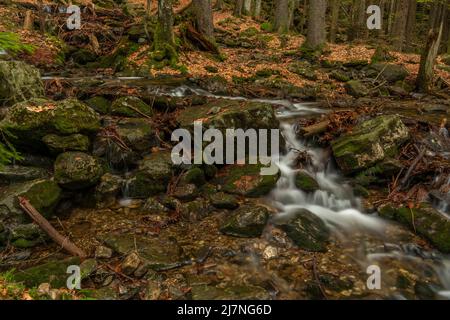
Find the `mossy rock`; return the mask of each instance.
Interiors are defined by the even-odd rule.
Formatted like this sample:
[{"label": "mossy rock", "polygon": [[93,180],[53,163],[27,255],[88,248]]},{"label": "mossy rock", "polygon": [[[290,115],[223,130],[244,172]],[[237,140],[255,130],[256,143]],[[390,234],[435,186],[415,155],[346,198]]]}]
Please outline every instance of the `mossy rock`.
[{"label": "mossy rock", "polygon": [[95,96],[85,101],[86,104],[90,107],[97,112],[101,114],[109,114],[111,107],[111,102],[107,99],[105,97],[99,96]]},{"label": "mossy rock", "polygon": [[171,156],[170,152],[159,152],[150,155],[140,161],[137,169],[126,182],[127,196],[133,198],[138,198],[145,199],[151,196],[166,192],[169,183],[172,177],[173,172]]},{"label": "mossy rock", "polygon": [[366,60],[353,60],[343,63],[343,66],[349,68],[353,68],[360,69],[363,67],[367,66],[370,63]]},{"label": "mossy rock", "polygon": [[329,230],[323,221],[317,216],[305,209],[301,209],[289,215],[291,216],[285,221],[275,221],[276,225],[286,232],[286,233],[299,248],[309,251],[316,252],[326,252],[330,234]]},{"label": "mossy rock", "polygon": [[345,84],[345,88],[348,94],[356,98],[364,97],[368,95],[370,92],[369,90],[361,81],[357,80],[350,80]]},{"label": "mossy rock", "polygon": [[356,182],[362,186],[377,185],[386,185],[386,183],[392,181],[392,178],[395,177],[402,168],[402,164],[398,160],[387,158],[371,167],[359,173],[356,177]]},{"label": "mossy rock", "polygon": [[393,83],[404,80],[409,74],[405,67],[399,65],[386,63],[374,63],[370,65],[369,70],[375,71],[371,74],[375,77],[379,75],[379,78],[384,79],[389,83]]},{"label": "mossy rock", "polygon": [[158,271],[175,266],[185,260],[182,248],[177,245],[176,242],[161,237],[155,238],[142,237],[131,234],[115,234],[111,233],[99,237],[99,240],[119,254],[123,256],[136,252],[141,260],[151,269]]},{"label": "mossy rock", "polygon": [[43,283],[50,283],[52,288],[67,288],[67,279],[71,275],[67,273],[67,268],[72,265],[80,265],[80,258],[66,258],[68,259],[51,261],[40,265],[23,270],[19,270],[14,273],[14,280],[17,282],[23,282],[25,286],[32,288],[33,287],[37,287]]},{"label": "mossy rock", "polygon": [[381,217],[397,221],[402,224],[408,227],[431,242],[437,249],[444,253],[450,253],[450,220],[443,214],[429,205],[427,204],[421,204],[420,208],[412,208],[402,207],[398,208],[388,205],[383,207],[378,210]]},{"label": "mossy rock", "polygon": [[78,190],[95,185],[99,180],[103,173],[103,169],[99,161],[95,158],[85,153],[79,152],[66,152],[59,155],[56,160],[54,165],[55,181],[62,187],[72,190]]},{"label": "mossy rock", "polygon": [[395,59],[389,52],[388,48],[383,46],[377,46],[373,55],[371,59],[371,62],[372,64],[380,62],[387,62],[391,61]]},{"label": "mossy rock", "polygon": [[313,80],[313,81],[318,79],[317,75],[311,64],[306,62],[297,62],[289,65],[288,70],[309,80]]},{"label": "mossy rock", "polygon": [[341,82],[347,82],[351,80],[349,76],[343,71],[339,70],[333,70],[330,75],[332,78]]},{"label": "mossy rock", "polygon": [[388,157],[394,158],[397,154],[400,146],[409,139],[409,129],[404,125],[399,116],[395,115],[383,115],[364,122],[356,126],[351,133],[345,134],[331,143],[334,156],[340,168],[346,173],[361,171],[370,167]]},{"label": "mossy rock", "polygon": [[42,178],[47,178],[49,175],[48,171],[45,168],[27,166],[13,165],[5,165],[0,168],[0,184],[7,183],[14,183],[28,181],[37,179]]},{"label": "mossy rock", "polygon": [[19,203],[18,197],[23,197],[29,200],[31,205],[39,211],[43,216],[48,217],[52,214],[54,209],[59,201],[61,196],[61,190],[57,184],[53,181],[44,179],[35,180],[12,185],[4,189],[0,193],[0,219],[2,220],[6,218],[11,221],[14,220],[22,223],[30,220],[28,216],[23,211]]},{"label": "mossy rock", "polygon": [[93,52],[89,50],[85,49],[78,49],[80,50],[76,50],[71,56],[72,60],[77,64],[81,65],[85,65],[91,62],[93,62],[97,59],[97,55]]},{"label": "mossy rock", "polygon": [[81,151],[86,152],[89,150],[90,142],[89,138],[87,136],[80,134],[75,134],[67,136],[61,136],[53,134],[45,135],[42,140],[46,145],[52,154],[58,154],[67,151]]},{"label": "mossy rock", "polygon": [[98,208],[104,208],[114,204],[117,198],[122,190],[124,181],[122,177],[109,173],[105,173],[100,179],[100,181],[96,187],[95,192],[95,196],[96,204]]},{"label": "mossy rock", "polygon": [[242,284],[228,284],[224,287],[220,286],[216,286],[211,284],[197,284],[193,285],[191,291],[193,300],[270,300],[270,294],[263,288],[258,286]]},{"label": "mossy rock", "polygon": [[232,215],[226,219],[222,225],[221,224],[220,231],[225,234],[232,236],[249,238],[256,237],[260,237],[267,223],[269,218],[269,214],[268,210],[264,207],[256,205],[251,206],[247,205],[241,207],[232,213]]},{"label": "mossy rock", "polygon": [[441,57],[441,61],[448,66],[450,66],[450,54],[446,54],[442,56]]},{"label": "mossy rock", "polygon": [[232,195],[221,192],[213,193],[210,197],[211,205],[216,208],[219,209],[224,209],[233,210],[238,208],[239,207],[239,203],[236,197]]},{"label": "mossy rock", "polygon": [[11,105],[33,98],[44,97],[44,87],[40,77],[40,73],[38,69],[23,62],[19,61],[0,61],[0,106],[5,105]]},{"label": "mossy rock", "polygon": [[296,187],[306,192],[313,192],[320,189],[318,182],[310,175],[306,172],[305,171],[302,171],[298,172],[295,179],[295,183]]},{"label": "mossy rock", "polygon": [[142,117],[142,114],[149,116],[153,114],[152,108],[139,98],[132,96],[125,97],[121,97],[114,101],[111,107],[111,112],[113,115],[129,117]]},{"label": "mossy rock", "polygon": [[88,135],[94,133],[100,129],[100,119],[97,113],[91,108],[75,99],[68,99],[60,101],[54,101],[37,98],[16,104],[9,109],[5,117],[0,123],[0,129],[4,129],[8,131],[15,137],[12,141],[16,146],[38,151],[47,150],[45,143],[41,139],[48,134],[55,134],[63,136],[80,133]]},{"label": "mossy rock", "polygon": [[246,164],[248,165],[230,165],[225,167],[221,170],[219,172],[215,182],[221,186],[223,191],[231,194],[235,194],[250,197],[260,197],[268,194],[275,186],[279,178],[279,170],[276,174],[270,175],[261,175],[261,169],[265,167],[261,165]]},{"label": "mossy rock", "polygon": [[43,243],[47,237],[47,236],[37,224],[33,223],[27,224],[21,224],[10,227],[10,240],[12,245],[18,248],[28,248],[33,247],[40,243]]},{"label": "mossy rock", "polygon": [[119,119],[115,124],[117,132],[121,138],[125,143],[128,146],[133,150],[139,153],[150,153],[151,148],[159,145],[159,141],[157,138],[156,133],[151,123],[145,119],[131,118]]},{"label": "mossy rock", "polygon": [[198,167],[194,167],[194,168],[189,169],[182,177],[180,181],[181,184],[193,184],[199,187],[206,183],[205,173],[202,169]]}]

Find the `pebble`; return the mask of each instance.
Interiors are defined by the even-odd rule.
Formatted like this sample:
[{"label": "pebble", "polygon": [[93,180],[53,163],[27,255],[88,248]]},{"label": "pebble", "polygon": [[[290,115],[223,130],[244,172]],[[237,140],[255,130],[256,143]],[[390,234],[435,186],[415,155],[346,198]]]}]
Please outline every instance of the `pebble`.
[{"label": "pebble", "polygon": [[264,249],[263,253],[263,257],[266,259],[271,259],[277,256],[278,254],[278,249],[272,246],[268,246]]},{"label": "pebble", "polygon": [[133,252],[134,253],[129,254],[124,260],[121,265],[122,272],[127,275],[131,275],[138,268],[141,263],[141,259],[137,253]]},{"label": "pebble", "polygon": [[96,258],[107,259],[111,258],[113,253],[112,249],[109,248],[104,246],[99,246],[96,248],[95,255]]}]

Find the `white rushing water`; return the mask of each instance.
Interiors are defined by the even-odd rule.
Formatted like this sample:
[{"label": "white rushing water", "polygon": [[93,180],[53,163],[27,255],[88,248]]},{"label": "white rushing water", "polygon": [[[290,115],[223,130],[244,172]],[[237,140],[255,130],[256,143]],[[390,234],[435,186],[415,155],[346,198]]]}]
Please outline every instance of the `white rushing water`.
[{"label": "white rushing water", "polygon": [[[295,127],[290,120],[305,116],[318,115],[329,112],[317,107],[316,103],[293,103],[287,100],[251,99],[250,100],[269,103],[280,106],[277,111],[277,117],[281,123],[281,131],[286,141],[288,152],[280,157],[278,165],[281,175],[276,187],[270,194],[271,203],[278,211],[278,217],[283,218],[301,209],[306,209],[321,218],[339,240],[355,245],[351,240],[355,234],[362,234],[368,237],[374,237],[382,241],[384,250],[372,252],[363,251],[363,256],[353,257],[363,268],[371,264],[380,264],[384,260],[395,260],[408,263],[414,268],[424,270],[432,270],[440,283],[439,288],[435,289],[436,297],[444,299],[450,299],[450,258],[434,251],[428,252],[411,243],[405,243],[395,235],[387,232],[388,227],[400,228],[394,222],[383,220],[375,214],[364,213],[359,199],[354,196],[351,186],[346,183],[344,178],[335,167],[330,154],[324,149],[313,147],[297,137]],[[314,192],[306,193],[296,187],[295,178],[299,170],[295,164],[300,153],[309,159],[302,169],[316,180],[320,188]],[[208,97],[232,100],[249,100],[242,97],[217,96],[201,89],[194,89],[186,86],[182,86],[172,91],[169,95],[181,97],[191,94],[195,94]],[[401,294],[395,294],[395,298],[404,299]],[[354,252],[361,252],[360,248],[355,248]]]}]

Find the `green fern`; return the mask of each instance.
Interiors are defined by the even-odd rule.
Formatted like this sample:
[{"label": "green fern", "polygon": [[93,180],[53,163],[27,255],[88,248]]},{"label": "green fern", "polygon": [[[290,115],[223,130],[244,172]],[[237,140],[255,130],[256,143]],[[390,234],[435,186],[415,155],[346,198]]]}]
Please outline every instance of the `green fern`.
[{"label": "green fern", "polygon": [[10,32],[0,32],[0,49],[4,50],[13,55],[18,54],[23,52],[26,53],[31,53],[34,51],[34,47],[31,45],[22,43],[18,34]]},{"label": "green fern", "polygon": [[14,161],[18,161],[23,159],[20,155],[16,150],[12,144],[8,141],[7,137],[13,137],[12,134],[5,130],[0,129],[0,168],[7,164],[9,164]]}]

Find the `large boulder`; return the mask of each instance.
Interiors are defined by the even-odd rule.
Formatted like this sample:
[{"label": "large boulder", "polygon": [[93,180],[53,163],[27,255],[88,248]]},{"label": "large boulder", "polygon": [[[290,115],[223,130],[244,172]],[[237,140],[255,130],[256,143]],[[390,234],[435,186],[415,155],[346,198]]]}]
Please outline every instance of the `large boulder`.
[{"label": "large boulder", "polygon": [[46,150],[46,145],[42,140],[46,135],[55,134],[60,136],[71,135],[79,133],[88,135],[97,131],[100,129],[100,120],[98,114],[88,106],[75,99],[68,99],[60,101],[54,101],[38,98],[24,102],[18,103],[9,109],[5,117],[0,123],[0,129],[5,129],[11,133],[14,137],[13,141],[15,145],[35,150]]},{"label": "large boulder", "polygon": [[378,212],[381,217],[397,221],[402,224],[405,225],[427,239],[439,250],[444,253],[450,253],[450,222],[449,218],[428,204],[423,204],[418,208],[399,207],[399,208],[389,205],[379,208]]},{"label": "large boulder", "polygon": [[393,83],[404,80],[410,73],[402,66],[394,64],[384,63],[374,63],[369,66],[369,69],[375,77],[379,75],[379,78],[384,79],[389,83]]},{"label": "large boulder", "polygon": [[265,207],[256,205],[252,206],[247,205],[241,207],[235,211],[225,220],[220,229],[221,232],[227,235],[239,237],[260,237],[268,221],[269,217],[269,211]]},{"label": "large boulder", "polygon": [[345,134],[331,143],[333,152],[336,160],[340,168],[346,173],[354,172],[363,170],[388,157],[394,157],[398,152],[398,148],[409,139],[409,129],[404,125],[399,116],[393,115],[384,115],[364,122],[356,126],[351,133]]},{"label": "large boulder", "polygon": [[172,177],[173,171],[173,166],[170,152],[157,152],[146,157],[140,161],[137,169],[126,182],[124,193],[126,193],[125,196],[132,198],[140,198],[145,199],[153,195],[166,192],[169,183]]},{"label": "large boulder", "polygon": [[268,194],[275,186],[279,178],[279,171],[272,175],[261,175],[261,169],[264,166],[258,165],[248,164],[246,165],[230,165],[223,168],[217,175],[215,182],[220,185],[223,191],[231,194],[235,194],[250,197],[260,197]]},{"label": "large boulder", "polygon": [[63,187],[72,190],[78,190],[95,185],[99,180],[103,173],[103,169],[99,161],[95,158],[85,153],[79,152],[66,152],[59,155],[55,161],[54,168],[55,179],[58,184]]},{"label": "large boulder", "polygon": [[44,96],[44,88],[40,76],[39,70],[32,66],[20,61],[0,61],[0,106],[5,105],[12,105],[19,102],[33,98]]},{"label": "large boulder", "polygon": [[301,209],[290,215],[288,219],[283,219],[286,221],[276,221],[276,223],[281,229],[285,231],[288,237],[300,248],[308,251],[317,252],[325,252],[326,250],[330,234],[329,230],[321,219],[309,211],[304,209]]},{"label": "large boulder", "polygon": [[61,196],[61,190],[57,184],[53,181],[44,179],[35,180],[12,185],[0,191],[0,220],[16,222],[24,222],[29,220],[28,216],[23,211],[19,203],[18,197],[23,197],[29,200],[32,206],[36,208],[40,213],[46,217],[51,215]]},{"label": "large boulder", "polygon": [[348,94],[356,98],[363,97],[369,94],[369,90],[368,89],[361,81],[355,80],[350,80],[345,84],[345,88]]}]

